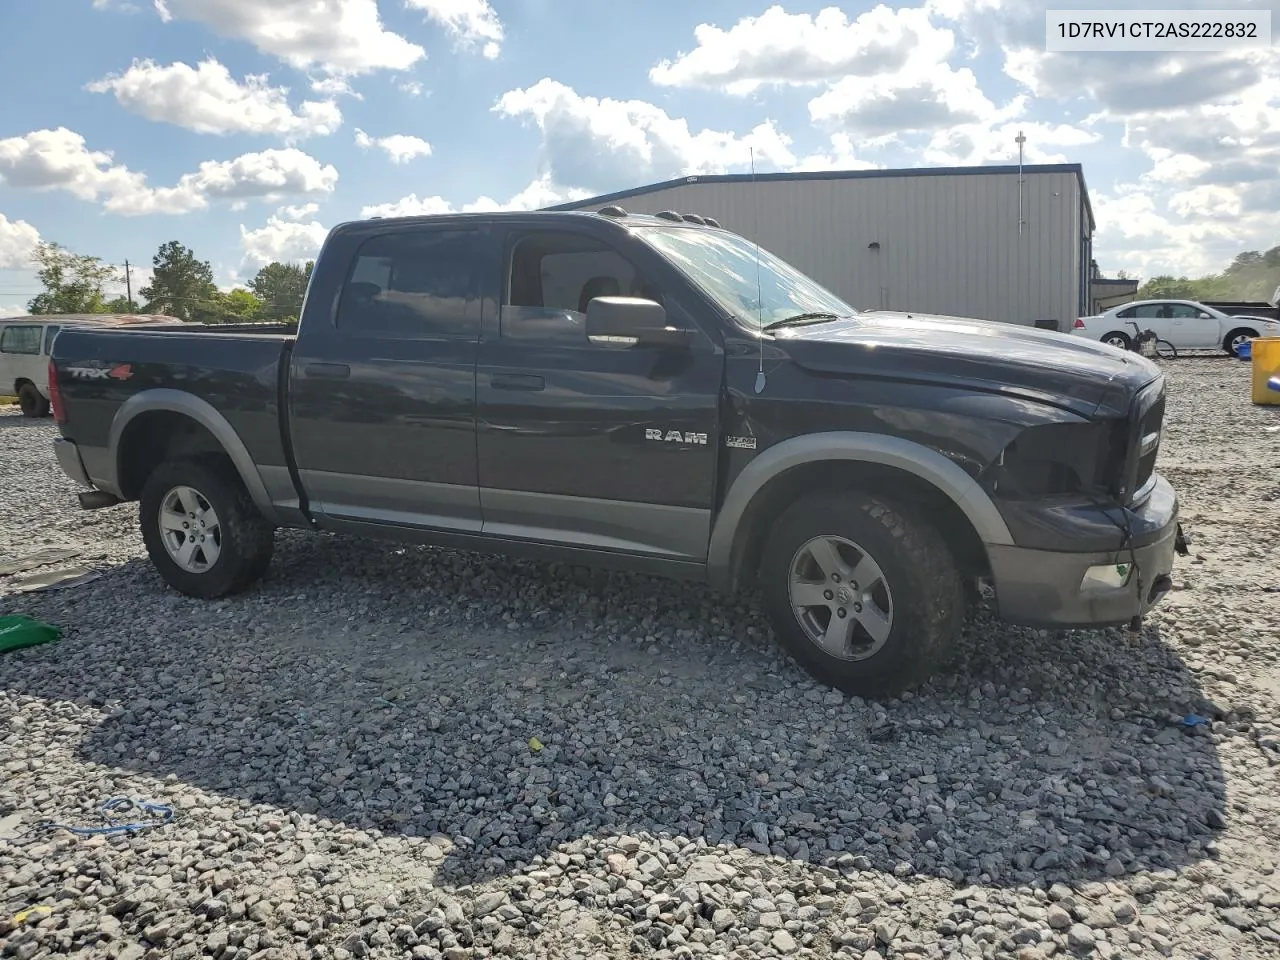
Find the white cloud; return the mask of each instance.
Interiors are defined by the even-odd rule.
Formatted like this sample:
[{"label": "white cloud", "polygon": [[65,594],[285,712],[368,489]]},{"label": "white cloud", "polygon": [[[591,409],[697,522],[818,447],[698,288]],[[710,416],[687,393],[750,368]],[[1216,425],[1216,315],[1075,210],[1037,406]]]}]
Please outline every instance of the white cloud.
[{"label": "white cloud", "polygon": [[263,227],[253,230],[240,225],[241,240],[244,253],[244,264],[259,267],[274,261],[287,262],[314,259],[328,233],[328,229],[309,217],[301,218],[297,216],[298,208],[283,208],[269,218]]},{"label": "white cloud", "polygon": [[831,152],[811,154],[798,160],[791,169],[795,171],[818,171],[872,169],[883,167],[883,164],[864,159],[858,155],[851,137],[844,133],[837,133],[830,136]]},{"label": "white cloud", "polygon": [[241,84],[216,59],[208,58],[194,67],[178,61],[165,67],[150,60],[135,60],[128,70],[86,85],[90,92],[113,93],[121,105],[153,121],[169,123],[203,134],[251,133],[277,135],[287,140],[332,134],[342,123],[342,113],[333,101],[304,101],[295,112],[288,102],[288,87],[270,86],[265,75],[248,75]]},{"label": "white cloud", "polygon": [[110,152],[90,151],[82,136],[64,127],[34,131],[23,136],[0,139],[0,179],[13,187],[39,190],[64,189],[81,199],[95,200],[104,195],[120,195],[145,189],[145,177],[113,162]]},{"label": "white cloud", "polygon": [[204,161],[195,173],[184,175],[179,182],[179,187],[202,197],[240,200],[252,198],[274,201],[290,196],[323,195],[331,193],[338,182],[338,171],[331,164],[324,164],[308,154],[294,148],[285,148],[245,154],[230,161]]},{"label": "white cloud", "polygon": [[398,85],[398,89],[412,97],[417,97],[423,95],[425,88],[421,82],[412,80],[405,81]]},{"label": "white cloud", "polygon": [[691,131],[686,120],[672,117],[650,102],[580,96],[567,85],[545,78],[528,88],[509,91],[501,97],[493,109],[505,116],[532,121],[542,133],[541,162],[549,182],[601,192],[640,183],[685,175],[718,173],[749,167],[750,149],[754,149],[757,167],[787,168],[795,162],[788,139],[770,121],[762,122],[744,136],[713,130]]},{"label": "white cloud", "polygon": [[375,0],[195,0],[154,0],[156,9],[164,21],[175,19],[201,22],[223,37],[251,42],[259,51],[276,57],[298,70],[318,69],[329,74],[357,76],[381,69],[405,70],[426,56],[422,47],[383,27]]},{"label": "white cloud", "polygon": [[424,11],[430,19],[444,27],[466,48],[480,46],[484,57],[492,60],[499,56],[504,36],[504,28],[494,9],[487,0],[406,0],[406,6]]},{"label": "white cloud", "polygon": [[0,318],[20,317],[28,315],[28,310],[25,304],[19,303],[14,303],[10,304],[0,304]]},{"label": "white cloud", "polygon": [[772,6],[759,16],[746,17],[727,30],[705,23],[695,28],[696,48],[671,60],[664,60],[650,71],[651,81],[662,86],[718,88],[734,94],[748,94],[763,85],[811,85],[850,76],[870,77],[899,74],[915,63],[938,63],[946,59],[955,43],[951,31],[933,25],[926,10],[917,8],[894,9],[881,4],[851,20],[836,6],[825,8],[815,15],[787,13],[781,6]]},{"label": "white cloud", "polygon": [[848,77],[839,81],[809,103],[809,112],[813,121],[873,137],[915,131],[932,131],[967,123],[989,122],[1001,112],[982,91],[973,72],[968,68],[954,69],[944,63],[922,64],[897,73],[868,77]]},{"label": "white cloud", "polygon": [[412,193],[396,201],[373,205],[364,206],[361,210],[361,218],[384,217],[401,217],[435,215],[457,212],[451,203],[439,195],[419,198],[416,193]]},{"label": "white cloud", "polygon": [[328,76],[320,78],[312,79],[310,85],[313,92],[332,99],[341,96],[349,96],[357,100],[363,100],[363,96],[355,91],[347,78],[340,76]]},{"label": "white cloud", "polygon": [[399,217],[437,215],[441,214],[533,210],[586,198],[591,195],[589,191],[575,188],[566,189],[557,186],[544,176],[536,179],[504,203],[487,196],[482,196],[460,207],[438,195],[419,198],[414,192],[394,202],[364,206],[361,211],[361,217]]},{"label": "white cloud", "polygon": [[40,238],[39,232],[29,223],[23,220],[10,220],[0,212],[0,270],[26,270],[32,267],[32,256]]},{"label": "white cloud", "polygon": [[416,136],[397,134],[376,138],[370,136],[362,130],[355,129],[355,143],[364,150],[375,147],[384,151],[395,164],[404,164],[416,158],[431,156],[433,147],[426,141]]},{"label": "white cloud", "polygon": [[1075,157],[1048,147],[1080,147],[1098,142],[1101,138],[1099,133],[1068,124],[1056,124],[1034,121],[964,124],[936,132],[922,152],[927,162],[951,165],[977,165],[991,163],[1015,163],[1018,158],[1017,135],[1025,135],[1024,158],[1026,163],[1038,164],[1070,162]]},{"label": "white cloud", "polygon": [[315,203],[309,203],[302,205],[281,207],[277,211],[277,216],[287,220],[295,221],[299,221],[312,219],[319,210],[319,204]]},{"label": "white cloud", "polygon": [[101,201],[106,211],[125,215],[178,214],[206,208],[211,200],[228,199],[239,203],[256,197],[273,202],[287,196],[324,195],[332,192],[338,180],[338,170],[293,147],[245,154],[229,161],[204,161],[195,172],[183,175],[174,187],[150,187],[145,175],[113,163],[111,153],[89,150],[83,136],[61,127],[55,130],[38,130],[24,136],[0,140],[0,178],[12,187],[40,190],[63,189],[84,200]]}]

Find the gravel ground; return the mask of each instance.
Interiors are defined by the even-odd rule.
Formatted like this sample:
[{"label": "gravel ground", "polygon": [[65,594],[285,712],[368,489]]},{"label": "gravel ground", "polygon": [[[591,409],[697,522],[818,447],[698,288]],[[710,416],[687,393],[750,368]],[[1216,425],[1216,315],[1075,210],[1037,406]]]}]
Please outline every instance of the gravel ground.
[{"label": "gravel ground", "polygon": [[[1193,555],[1178,560],[1175,591],[1136,639],[1119,630],[1048,634],[978,620],[968,628],[956,669],[913,695],[882,703],[847,698],[814,685],[778,651],[756,605],[707,595],[696,587],[622,575],[577,582],[539,564],[282,531],[272,572],[258,589],[232,600],[202,604],[165,589],[145,561],[132,507],[82,513],[48,451],[55,427],[0,412],[0,558],[69,545],[103,576],[67,590],[17,595],[16,577],[0,578],[0,613],[23,612],[65,627],[62,642],[0,656],[0,956],[149,958],[542,957],[1184,957],[1280,957],[1280,656],[1280,579],[1274,566],[1280,536],[1279,411],[1249,404],[1246,366],[1223,358],[1171,362],[1172,398],[1161,468],[1180,490]],[[118,794],[174,805],[174,822],[133,835],[81,837],[45,824],[100,824],[99,803]],[[1178,720],[1195,711],[1213,724],[1189,729]]]}]

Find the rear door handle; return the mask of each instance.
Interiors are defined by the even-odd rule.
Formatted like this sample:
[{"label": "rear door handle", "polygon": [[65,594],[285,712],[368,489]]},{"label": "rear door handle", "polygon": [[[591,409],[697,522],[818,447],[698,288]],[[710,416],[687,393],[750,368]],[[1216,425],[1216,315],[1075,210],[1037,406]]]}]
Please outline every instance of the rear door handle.
[{"label": "rear door handle", "polygon": [[494,375],[491,379],[491,386],[495,389],[521,391],[539,391],[544,389],[545,385],[544,378],[540,376],[520,374],[508,374],[504,375]]},{"label": "rear door handle", "polygon": [[318,362],[306,364],[303,371],[308,377],[320,379],[345,379],[350,377],[350,368],[348,364]]}]

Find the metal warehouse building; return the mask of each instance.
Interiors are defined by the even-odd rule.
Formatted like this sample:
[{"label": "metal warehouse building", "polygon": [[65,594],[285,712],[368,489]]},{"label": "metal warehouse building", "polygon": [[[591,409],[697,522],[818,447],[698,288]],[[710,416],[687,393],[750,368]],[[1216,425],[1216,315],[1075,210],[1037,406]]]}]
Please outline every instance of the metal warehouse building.
[{"label": "metal warehouse building", "polygon": [[747,175],[693,176],[556,206],[556,210],[596,210],[613,204],[635,213],[657,213],[668,210],[714,217],[721,225],[759,243],[832,289],[856,308],[908,310],[1068,329],[1075,317],[1089,314],[1092,300],[1092,236],[1095,224],[1081,166],[1077,164],[840,171]]}]

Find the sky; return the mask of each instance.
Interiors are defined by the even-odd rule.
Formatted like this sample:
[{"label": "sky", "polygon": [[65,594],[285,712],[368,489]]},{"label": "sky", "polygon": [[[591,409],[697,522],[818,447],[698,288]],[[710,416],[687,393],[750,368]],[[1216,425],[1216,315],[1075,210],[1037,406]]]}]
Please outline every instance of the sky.
[{"label": "sky", "polygon": [[[1105,6],[1085,0],[927,0],[917,5],[677,0],[5,0],[0,5],[0,316],[21,313],[38,288],[29,257],[40,238],[133,270],[135,296],[159,245],[176,238],[212,264],[220,287],[245,283],[266,261],[311,259],[332,225],[363,216],[532,208],[687,175],[746,171],[753,153],[759,171],[1016,163],[1018,131],[1026,134],[1026,162],[1081,162],[1098,222],[1094,253],[1106,275],[1201,274],[1221,270],[1237,253],[1280,245],[1280,48],[1212,53],[1046,53],[1045,8]],[[1270,9],[1280,31],[1277,1],[1233,0],[1231,8]]]}]

